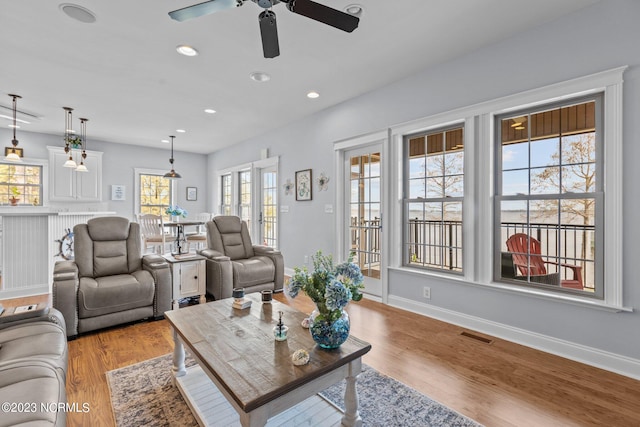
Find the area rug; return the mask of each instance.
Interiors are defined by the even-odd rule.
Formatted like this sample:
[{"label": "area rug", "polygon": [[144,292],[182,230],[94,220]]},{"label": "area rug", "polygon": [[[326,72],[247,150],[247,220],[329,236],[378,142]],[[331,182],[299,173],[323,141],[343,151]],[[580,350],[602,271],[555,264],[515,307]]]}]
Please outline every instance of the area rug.
[{"label": "area rug", "polygon": [[[110,391],[112,407],[117,427],[159,426],[176,426],[185,427],[198,425],[179,392],[172,384],[171,377],[172,356],[169,354],[112,371],[106,373]],[[436,426],[479,427],[479,424],[393,379],[364,364],[363,371],[358,377],[359,411],[365,426]],[[344,410],[343,401],[345,382],[343,381],[321,392],[325,397]],[[187,366],[194,365],[194,360],[188,357],[186,362]]]}]

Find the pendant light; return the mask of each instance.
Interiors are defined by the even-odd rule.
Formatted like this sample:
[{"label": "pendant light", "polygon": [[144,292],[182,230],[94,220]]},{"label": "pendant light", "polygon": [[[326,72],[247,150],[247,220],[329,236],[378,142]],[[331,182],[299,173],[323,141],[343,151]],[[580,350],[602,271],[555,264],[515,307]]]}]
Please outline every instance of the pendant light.
[{"label": "pendant light", "polygon": [[18,95],[10,94],[8,95],[13,98],[13,135],[11,152],[5,157],[5,161],[16,163],[21,163],[22,161],[16,150],[18,144],[18,140],[16,139],[17,119],[17,99],[22,97]]},{"label": "pendant light", "polygon": [[63,166],[69,168],[77,168],[77,165],[72,156],[72,149],[71,145],[73,141],[75,141],[74,133],[72,127],[72,113],[73,109],[68,107],[63,107],[66,113],[65,116],[65,127],[64,138],[65,146],[64,151],[69,157]]},{"label": "pendant light", "polygon": [[170,136],[171,140],[171,156],[170,158],[171,170],[164,175],[164,178],[172,179],[176,179],[181,178],[181,175],[176,172],[175,172],[173,164],[174,163],[173,146],[175,136]]},{"label": "pendant light", "polygon": [[83,161],[87,158],[86,151],[87,140],[86,137],[86,122],[89,120],[85,118],[80,118],[81,134],[81,142],[82,150],[80,164],[76,167],[75,172],[89,172]]}]

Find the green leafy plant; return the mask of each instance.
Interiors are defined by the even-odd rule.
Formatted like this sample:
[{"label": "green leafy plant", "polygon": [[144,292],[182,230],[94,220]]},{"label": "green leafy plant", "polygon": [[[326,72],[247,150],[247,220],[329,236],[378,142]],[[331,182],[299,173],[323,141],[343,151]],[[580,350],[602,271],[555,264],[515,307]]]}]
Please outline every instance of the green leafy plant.
[{"label": "green leafy plant", "polygon": [[18,188],[14,186],[14,187],[11,188],[11,192],[14,197],[20,196],[22,194]]},{"label": "green leafy plant", "polygon": [[346,262],[334,266],[332,255],[326,256],[319,250],[312,258],[315,271],[309,273],[306,267],[300,268],[294,268],[294,273],[288,284],[288,290],[291,297],[295,298],[301,289],[313,300],[320,315],[315,319],[332,322],[340,318],[342,310],[350,300],[357,301],[361,300],[363,296],[360,290],[364,287],[363,283],[364,278],[359,267],[353,261],[353,253]]}]

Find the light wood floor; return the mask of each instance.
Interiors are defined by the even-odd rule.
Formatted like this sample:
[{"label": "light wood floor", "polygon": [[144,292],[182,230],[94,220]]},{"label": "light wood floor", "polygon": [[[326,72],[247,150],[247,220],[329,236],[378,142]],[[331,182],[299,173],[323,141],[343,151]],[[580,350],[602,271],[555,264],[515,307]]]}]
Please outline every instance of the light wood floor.
[{"label": "light wood floor", "polygon": [[[492,341],[487,343],[461,335],[462,328],[366,300],[348,305],[353,334],[371,343],[373,348],[364,358],[365,363],[471,418],[487,426],[613,426],[617,427],[640,426],[640,382],[618,375],[491,337],[485,337]],[[110,426],[114,424],[105,372],[172,352],[172,337],[167,321],[141,323],[83,336],[69,343],[69,370],[67,382],[68,402],[89,403],[91,412],[84,414],[69,413],[68,426]],[[308,313],[314,307],[304,295],[290,301],[283,293],[275,297]]]}]

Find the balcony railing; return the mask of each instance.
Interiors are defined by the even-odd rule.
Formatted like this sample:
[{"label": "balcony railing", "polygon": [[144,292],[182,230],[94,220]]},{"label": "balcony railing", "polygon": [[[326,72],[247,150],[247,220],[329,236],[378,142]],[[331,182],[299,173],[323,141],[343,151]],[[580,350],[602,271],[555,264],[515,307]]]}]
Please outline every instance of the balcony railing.
[{"label": "balcony railing", "polygon": [[[506,244],[508,237],[516,233],[525,233],[537,239],[541,244],[541,255],[545,258],[558,258],[564,263],[583,266],[583,282],[586,288],[593,289],[595,257],[594,240],[595,227],[591,225],[573,224],[561,224],[509,222],[502,222],[500,237],[501,251],[507,251]],[[405,262],[409,265],[457,271],[462,271],[462,221],[447,221],[425,220],[415,218],[408,221],[408,234],[406,244],[408,258]],[[352,248],[357,249],[362,264],[378,263],[380,246],[380,219],[368,220],[361,220],[351,217],[351,238]]]}]

